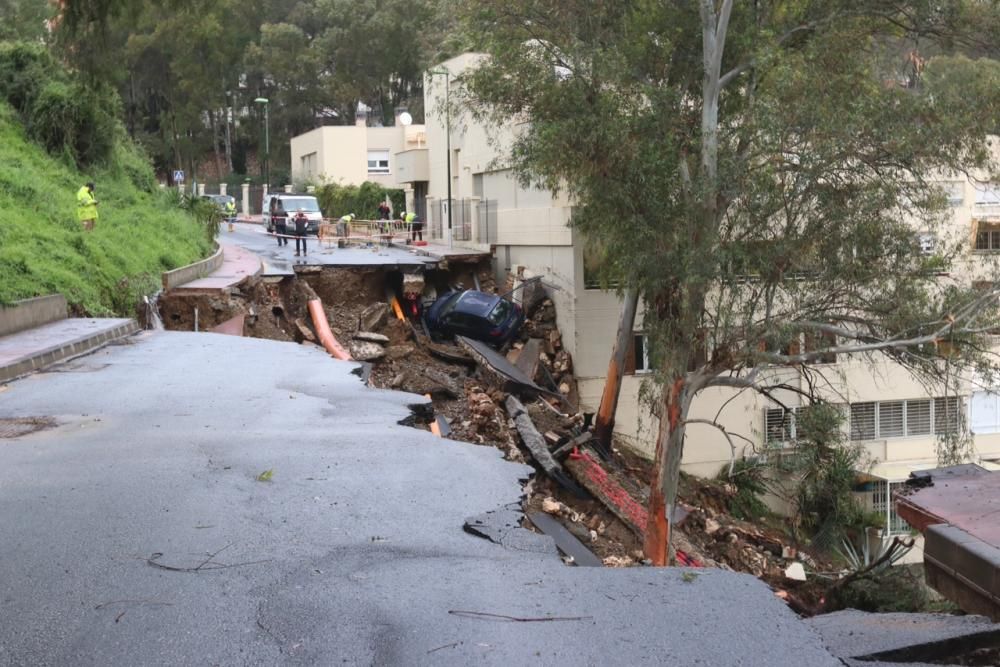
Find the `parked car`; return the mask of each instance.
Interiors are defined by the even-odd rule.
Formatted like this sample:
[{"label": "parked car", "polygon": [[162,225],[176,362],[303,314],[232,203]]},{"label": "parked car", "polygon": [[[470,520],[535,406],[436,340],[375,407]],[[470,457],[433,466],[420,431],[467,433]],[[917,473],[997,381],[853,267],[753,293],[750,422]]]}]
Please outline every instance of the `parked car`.
[{"label": "parked car", "polygon": [[[216,204],[230,222],[234,222],[236,218],[235,212],[236,210],[236,201],[234,197],[229,195],[213,194],[207,194],[200,196],[204,199],[211,201]],[[227,210],[227,204],[233,203],[233,209],[234,214],[230,216]]]},{"label": "parked car", "polygon": [[318,234],[323,216],[316,197],[302,194],[277,193],[268,195],[265,200],[265,209],[269,214],[267,218],[267,232],[274,232],[276,221],[280,219],[290,220],[295,215],[299,208],[303,209],[308,220],[307,234]]},{"label": "parked car", "polygon": [[448,292],[436,300],[426,312],[427,327],[433,332],[447,337],[459,335],[489,343],[495,346],[501,346],[516,336],[524,322],[524,315],[522,307],[495,295],[473,290]]}]

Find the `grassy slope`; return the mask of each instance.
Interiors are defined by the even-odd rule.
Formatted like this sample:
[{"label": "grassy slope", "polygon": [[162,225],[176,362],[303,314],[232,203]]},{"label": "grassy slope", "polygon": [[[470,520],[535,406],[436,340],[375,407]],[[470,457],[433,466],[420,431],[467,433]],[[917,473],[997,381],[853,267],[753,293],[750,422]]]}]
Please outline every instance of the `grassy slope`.
[{"label": "grassy slope", "polygon": [[[117,148],[114,167],[84,175],[55,159],[25,137],[24,131],[10,107],[0,102],[0,303],[56,292],[63,293],[78,313],[95,315],[128,314],[141,295],[156,292],[162,271],[193,262],[212,252],[202,226],[177,207],[176,199],[163,192],[145,192],[133,183],[151,180],[148,165],[132,148]],[[95,231],[85,234],[76,219],[76,191],[89,179],[95,182],[100,215]]]}]

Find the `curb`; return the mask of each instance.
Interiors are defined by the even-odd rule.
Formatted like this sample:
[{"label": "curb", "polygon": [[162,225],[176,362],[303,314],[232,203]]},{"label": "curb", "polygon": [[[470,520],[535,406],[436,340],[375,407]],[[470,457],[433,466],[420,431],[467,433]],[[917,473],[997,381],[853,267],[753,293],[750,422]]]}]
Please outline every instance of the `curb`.
[{"label": "curb", "polygon": [[223,262],[223,249],[222,244],[216,242],[216,251],[212,256],[194,263],[161,273],[162,289],[166,291],[197,279],[205,277],[220,268]]},{"label": "curb", "polygon": [[39,350],[20,360],[8,365],[0,367],[0,383],[11,381],[19,377],[66,359],[93,351],[114,341],[136,333],[140,330],[138,323],[132,320],[116,327],[96,334],[85,336],[43,349]]}]

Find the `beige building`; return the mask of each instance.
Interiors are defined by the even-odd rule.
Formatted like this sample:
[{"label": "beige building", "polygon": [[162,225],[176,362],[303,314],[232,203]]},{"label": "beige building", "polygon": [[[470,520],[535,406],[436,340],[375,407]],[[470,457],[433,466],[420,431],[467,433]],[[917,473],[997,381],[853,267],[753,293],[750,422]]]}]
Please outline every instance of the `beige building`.
[{"label": "beige building", "polygon": [[[347,185],[359,185],[367,181],[394,188],[405,182],[418,183],[419,176],[426,183],[426,173],[413,175],[411,162],[397,163],[397,155],[412,151],[426,151],[425,125],[404,124],[401,112],[396,115],[396,125],[388,127],[368,127],[366,115],[360,112],[353,126],[322,126],[291,139],[291,171],[293,183],[301,184],[337,183]],[[421,190],[418,194],[422,199],[426,191]]]},{"label": "beige building", "polygon": [[[434,68],[450,72],[425,78],[428,179],[427,218],[430,237],[441,242],[495,252],[499,272],[522,267],[526,276],[543,275],[556,306],[565,348],[572,354],[583,410],[597,410],[622,306],[616,295],[597,288],[585,265],[582,239],[569,225],[573,204],[560,195],[520,187],[503,166],[501,148],[509,144],[517,125],[498,130],[477,125],[464,116],[450,118],[450,129],[443,108],[447,85],[456,85],[455,77],[483,56],[465,53]],[[823,368],[828,384],[819,391],[831,402],[846,406],[850,439],[863,445],[871,457],[870,483],[862,491],[871,508],[886,512],[887,533],[908,531],[888,502],[890,489],[907,478],[911,471],[936,467],[938,436],[967,424],[973,433],[974,461],[987,466],[1000,459],[1000,395],[961,381],[958,389],[927,388],[902,369],[889,363],[871,364],[856,359],[832,358]],[[939,232],[944,238],[922,233],[922,243],[957,241],[969,246],[966,263],[947,279],[962,281],[987,280],[996,273],[994,259],[1000,258],[1000,184],[980,184],[963,177],[942,177],[952,208],[952,222]],[[747,437],[754,445],[739,441],[737,456],[794,445],[796,416],[753,392],[713,388],[700,394],[693,404],[691,418],[713,419],[725,403],[719,421],[730,431]],[[624,380],[616,420],[616,434],[651,457],[657,425],[648,407],[640,401],[640,390],[648,365],[641,332],[636,332],[629,374]],[[733,457],[729,442],[716,428],[701,424],[689,424],[682,468],[699,476],[715,476]],[[779,368],[772,373],[787,376],[790,383],[801,383],[797,373]],[[790,407],[801,404],[797,394],[790,392],[780,400]],[[446,200],[448,161],[451,167],[451,201]],[[447,228],[449,207],[453,226]],[[446,150],[449,129],[451,152]]]}]

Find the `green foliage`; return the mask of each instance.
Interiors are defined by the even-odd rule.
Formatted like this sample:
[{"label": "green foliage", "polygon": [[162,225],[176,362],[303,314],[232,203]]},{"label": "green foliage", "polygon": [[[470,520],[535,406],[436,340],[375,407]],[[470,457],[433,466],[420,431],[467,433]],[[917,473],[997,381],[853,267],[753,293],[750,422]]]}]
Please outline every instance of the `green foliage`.
[{"label": "green foliage", "polygon": [[940,601],[928,589],[923,580],[922,567],[898,566],[884,569],[872,577],[861,578],[838,590],[826,604],[825,611],[834,611],[848,608],[877,613],[907,612],[912,613],[932,612],[943,613],[955,611],[955,607],[949,603]]},{"label": "green foliage", "polygon": [[355,214],[361,219],[376,219],[378,205],[388,196],[392,203],[393,211],[397,214],[405,208],[405,196],[402,190],[396,189],[388,189],[378,184],[368,181],[359,186],[330,183],[321,185],[316,188],[316,196],[325,217],[336,218],[351,213]]},{"label": "green foliage", "polygon": [[83,166],[106,163],[112,156],[113,147],[119,133],[116,117],[118,102],[116,94],[107,88],[85,85],[59,66],[42,45],[19,43],[1,43],[0,48],[0,99],[4,99],[18,110],[31,138],[43,145],[51,154],[58,156],[66,155],[76,164]]},{"label": "green foliage", "polygon": [[736,460],[732,467],[732,475],[728,465],[724,466],[720,471],[717,479],[728,482],[736,487],[736,494],[729,499],[728,507],[729,513],[738,518],[746,520],[755,520],[770,514],[769,509],[762,499],[768,492],[767,475],[769,471],[768,466],[753,458],[742,458]]},{"label": "green foliage", "polygon": [[195,196],[184,195],[181,199],[180,207],[187,212],[201,225],[206,238],[210,242],[214,242],[218,235],[219,225],[226,217],[223,211],[214,201]]},{"label": "green foliage", "polygon": [[[37,145],[29,141],[12,108],[0,102],[0,303],[56,292],[64,293],[76,313],[96,315],[132,315],[136,300],[159,289],[159,272],[189,263],[210,254],[211,247],[201,226],[179,209],[170,194],[150,189],[149,166],[134,146],[121,142],[114,148],[115,164],[82,174],[62,161],[54,160]],[[85,233],[76,219],[76,192],[87,180],[96,182],[100,217],[93,232]]]},{"label": "green foliage", "polygon": [[835,405],[816,404],[799,410],[798,417],[796,450],[794,454],[783,459],[783,468],[795,482],[794,500],[797,517],[801,525],[819,546],[830,549],[840,543],[846,536],[855,534],[870,524],[869,518],[853,494],[858,472],[868,468],[866,451],[861,446],[847,441],[843,431],[844,415]]}]

